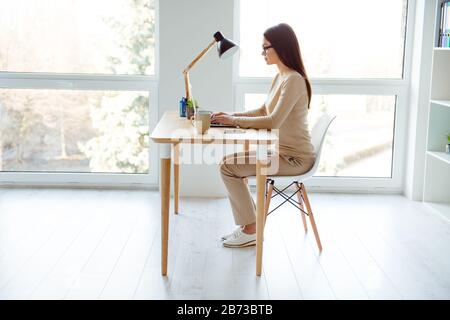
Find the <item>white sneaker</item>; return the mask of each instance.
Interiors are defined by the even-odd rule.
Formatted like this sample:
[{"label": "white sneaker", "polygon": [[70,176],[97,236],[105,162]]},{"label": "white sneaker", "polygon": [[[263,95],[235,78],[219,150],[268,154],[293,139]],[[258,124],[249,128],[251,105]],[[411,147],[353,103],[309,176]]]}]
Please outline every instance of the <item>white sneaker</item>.
[{"label": "white sneaker", "polygon": [[224,235],[221,237],[221,241],[223,241],[233,236],[237,231],[242,229],[243,227],[244,226],[240,226],[231,233],[226,235]]},{"label": "white sneaker", "polygon": [[233,248],[237,248],[241,247],[252,246],[256,244],[256,233],[252,234],[247,234],[243,232],[243,227],[236,229],[227,239],[225,239],[222,243],[224,247]]}]

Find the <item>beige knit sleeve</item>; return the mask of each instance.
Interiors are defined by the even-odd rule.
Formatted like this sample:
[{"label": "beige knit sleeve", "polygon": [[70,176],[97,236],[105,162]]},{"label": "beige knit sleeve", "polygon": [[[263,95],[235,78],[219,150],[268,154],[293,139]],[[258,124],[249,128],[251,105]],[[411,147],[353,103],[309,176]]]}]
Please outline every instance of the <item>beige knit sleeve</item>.
[{"label": "beige knit sleeve", "polygon": [[301,99],[308,99],[306,85],[304,79],[300,76],[292,76],[285,79],[281,85],[281,92],[277,103],[274,108],[272,113],[269,115],[253,117],[241,116],[235,118],[235,125],[243,128],[266,129],[276,129],[280,127],[287,117],[297,102]]},{"label": "beige knit sleeve", "polygon": [[255,109],[244,112],[237,113],[233,113],[233,116],[238,117],[252,117],[263,116],[267,115],[266,112],[266,108],[264,104],[259,108]]}]

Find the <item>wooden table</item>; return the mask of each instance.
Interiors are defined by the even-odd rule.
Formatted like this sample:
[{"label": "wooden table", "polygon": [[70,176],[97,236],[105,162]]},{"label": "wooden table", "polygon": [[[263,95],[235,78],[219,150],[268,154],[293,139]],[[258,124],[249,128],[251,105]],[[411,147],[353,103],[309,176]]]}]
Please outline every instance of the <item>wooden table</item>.
[{"label": "wooden table", "polygon": [[208,144],[212,143],[221,144],[242,144],[247,151],[251,143],[257,146],[256,177],[256,188],[257,192],[256,207],[256,275],[261,276],[262,260],[262,244],[264,217],[264,197],[266,176],[263,169],[267,164],[267,158],[268,146],[277,142],[278,138],[275,132],[266,130],[242,129],[237,133],[225,128],[211,128],[203,135],[197,134],[190,121],[185,118],[180,118],[177,112],[166,112],[158,123],[151,135],[151,139],[160,145],[160,184],[161,206],[161,269],[162,275],[167,275],[168,259],[169,221],[170,193],[171,152],[173,146],[174,154],[174,195],[175,213],[178,213],[179,177],[179,147],[181,143],[190,144]]}]

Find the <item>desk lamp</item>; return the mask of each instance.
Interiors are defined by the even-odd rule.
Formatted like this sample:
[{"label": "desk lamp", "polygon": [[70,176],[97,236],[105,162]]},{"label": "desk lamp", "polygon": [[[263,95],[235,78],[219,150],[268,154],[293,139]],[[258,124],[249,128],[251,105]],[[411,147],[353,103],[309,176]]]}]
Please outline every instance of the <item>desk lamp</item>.
[{"label": "desk lamp", "polygon": [[[185,84],[186,96],[186,101],[188,101],[192,98],[190,86],[189,73],[190,69],[213,47],[216,42],[217,44],[217,49],[219,58],[225,59],[231,56],[238,50],[239,46],[230,40],[224,37],[221,32],[218,31],[213,35],[214,39],[204,50],[199,53],[197,57],[183,70]],[[194,104],[194,113],[196,108]]]}]

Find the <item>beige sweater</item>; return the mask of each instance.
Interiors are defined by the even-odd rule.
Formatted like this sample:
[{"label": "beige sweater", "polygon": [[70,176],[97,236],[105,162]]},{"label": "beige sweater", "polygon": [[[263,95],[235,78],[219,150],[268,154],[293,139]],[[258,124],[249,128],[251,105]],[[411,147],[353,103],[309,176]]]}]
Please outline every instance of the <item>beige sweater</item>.
[{"label": "beige sweater", "polygon": [[260,108],[246,112],[239,113],[235,113],[235,125],[244,128],[267,129],[279,129],[279,148],[280,156],[292,163],[301,165],[304,160],[308,160],[315,159],[315,154],[308,128],[307,113],[308,115],[308,95],[305,81],[300,74],[293,70],[283,75],[278,74],[273,80],[266,102]]}]

